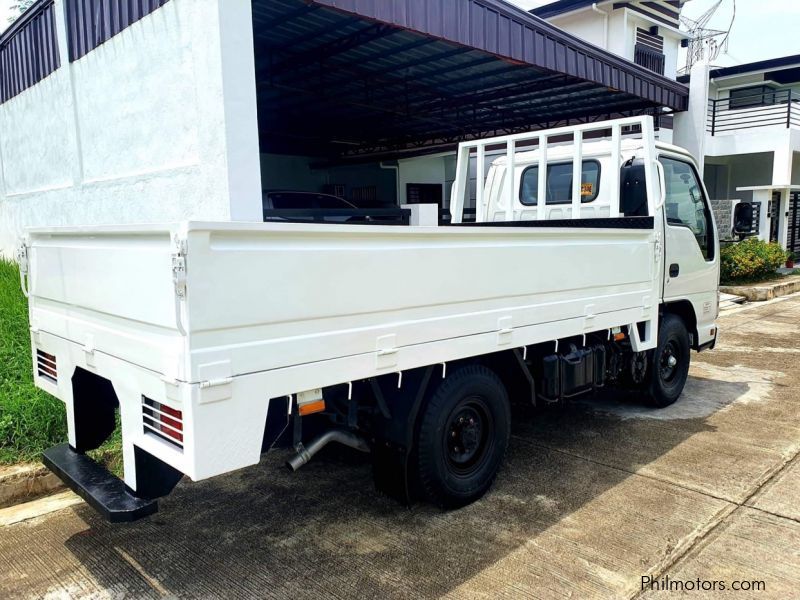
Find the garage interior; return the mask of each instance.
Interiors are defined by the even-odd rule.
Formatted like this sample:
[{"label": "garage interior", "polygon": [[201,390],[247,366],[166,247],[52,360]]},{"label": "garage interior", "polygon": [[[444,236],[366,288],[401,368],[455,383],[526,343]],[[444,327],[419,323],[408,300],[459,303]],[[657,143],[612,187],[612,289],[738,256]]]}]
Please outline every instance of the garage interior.
[{"label": "garage interior", "polygon": [[460,140],[636,115],[687,110],[688,88],[573,37],[530,14],[500,0],[253,0],[252,5],[262,189],[266,190],[295,190],[330,193],[344,198],[362,209],[417,202],[438,202],[445,212],[455,171],[455,150]]}]

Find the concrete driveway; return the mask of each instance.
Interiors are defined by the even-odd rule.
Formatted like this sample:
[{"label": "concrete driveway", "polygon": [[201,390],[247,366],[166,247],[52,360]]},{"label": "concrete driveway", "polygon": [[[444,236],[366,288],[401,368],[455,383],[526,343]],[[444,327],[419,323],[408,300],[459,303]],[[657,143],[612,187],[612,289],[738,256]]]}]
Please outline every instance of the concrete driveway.
[{"label": "concrete driveway", "polygon": [[[0,597],[180,597],[361,598],[497,597],[656,598],[674,594],[641,587],[642,578],[708,590],[691,592],[691,597],[800,598],[800,337],[800,294],[727,312],[720,319],[722,335],[718,350],[693,357],[692,377],[679,404],[659,412],[614,399],[576,403],[565,409],[518,416],[506,465],[493,489],[481,502],[451,513],[424,506],[405,509],[373,491],[368,462],[360,456],[327,452],[292,476],[282,468],[283,454],[275,454],[255,467],[199,484],[181,483],[154,518],[126,526],[107,526],[84,503],[0,528]],[[735,582],[751,591],[733,591]]]}]

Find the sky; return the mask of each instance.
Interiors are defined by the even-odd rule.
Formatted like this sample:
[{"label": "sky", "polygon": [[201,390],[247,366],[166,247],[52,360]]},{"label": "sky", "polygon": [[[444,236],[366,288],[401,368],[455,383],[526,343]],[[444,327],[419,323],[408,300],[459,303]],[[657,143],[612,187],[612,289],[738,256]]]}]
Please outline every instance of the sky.
[{"label": "sky", "polygon": [[[800,54],[800,0],[736,0],[736,14],[729,41],[728,52],[719,56],[713,63],[717,66],[729,66],[794,54]],[[726,30],[731,22],[734,0],[723,0],[721,5],[710,22],[709,27],[716,29]],[[682,14],[690,18],[696,18],[709,9],[718,0],[689,0],[684,7]],[[12,0],[0,0],[0,32],[7,27]],[[552,0],[507,0],[525,9],[529,9],[547,4]],[[683,57],[679,62],[683,64]]]}]

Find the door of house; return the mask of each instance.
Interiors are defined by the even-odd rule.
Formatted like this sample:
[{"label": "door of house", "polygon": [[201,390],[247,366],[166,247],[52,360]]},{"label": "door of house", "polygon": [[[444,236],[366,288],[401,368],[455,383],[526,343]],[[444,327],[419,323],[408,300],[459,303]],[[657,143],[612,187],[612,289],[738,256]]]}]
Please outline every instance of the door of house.
[{"label": "door of house", "polygon": [[787,237],[787,249],[793,252],[800,259],[800,192],[792,192],[789,196],[789,203]]}]

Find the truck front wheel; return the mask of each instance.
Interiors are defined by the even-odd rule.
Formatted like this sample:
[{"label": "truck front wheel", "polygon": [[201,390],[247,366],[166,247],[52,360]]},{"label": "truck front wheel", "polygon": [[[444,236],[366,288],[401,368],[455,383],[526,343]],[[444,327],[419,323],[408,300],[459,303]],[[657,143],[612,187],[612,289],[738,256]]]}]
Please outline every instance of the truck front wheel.
[{"label": "truck front wheel", "polygon": [[420,486],[427,499],[444,508],[457,508],[477,500],[489,489],[501,465],[510,437],[510,405],[505,387],[495,373],[483,366],[469,365],[457,369],[441,382],[423,409],[417,437],[417,464]]},{"label": "truck front wheel", "polygon": [[657,347],[654,352],[650,364],[650,371],[646,388],[650,404],[659,408],[663,408],[672,404],[676,401],[682,392],[688,377],[690,362],[690,351],[688,331],[682,319],[674,314],[663,314],[660,321]]}]

